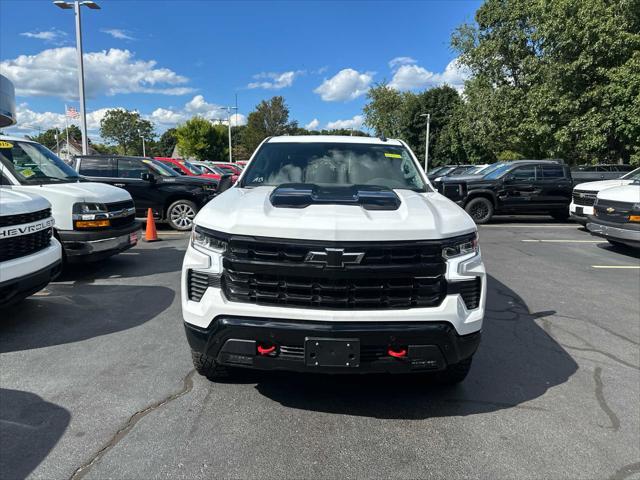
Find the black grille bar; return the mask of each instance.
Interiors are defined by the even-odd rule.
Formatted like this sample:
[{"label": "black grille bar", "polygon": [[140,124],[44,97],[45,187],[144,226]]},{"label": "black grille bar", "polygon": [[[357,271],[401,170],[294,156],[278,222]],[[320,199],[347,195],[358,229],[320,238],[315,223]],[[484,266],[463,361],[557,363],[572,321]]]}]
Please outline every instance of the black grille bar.
[{"label": "black grille bar", "polygon": [[208,287],[220,288],[220,277],[203,272],[189,269],[187,278],[188,298],[193,301],[199,302],[206,291]]},{"label": "black grille bar", "polygon": [[0,240],[0,261],[4,261],[26,256],[46,248],[50,244],[52,235],[52,228],[47,228],[31,234],[18,236]]},{"label": "black grille bar", "polygon": [[8,226],[28,224],[40,220],[48,218],[51,216],[51,209],[47,208],[39,211],[13,215],[4,216],[0,216],[0,227],[4,227]]},{"label": "black grille bar", "polygon": [[448,283],[448,294],[460,294],[468,310],[478,309],[481,295],[481,277],[476,277],[475,279],[467,281],[455,282]]}]

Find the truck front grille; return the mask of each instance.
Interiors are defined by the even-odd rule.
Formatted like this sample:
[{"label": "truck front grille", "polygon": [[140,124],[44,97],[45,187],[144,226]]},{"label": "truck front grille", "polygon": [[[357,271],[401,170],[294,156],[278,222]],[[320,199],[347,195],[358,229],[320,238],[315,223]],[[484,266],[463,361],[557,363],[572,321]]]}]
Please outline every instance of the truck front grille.
[{"label": "truck front grille", "polygon": [[584,206],[593,206],[595,202],[597,195],[598,191],[575,191],[574,189],[573,196],[573,201],[575,205]]},{"label": "truck front grille", "polygon": [[29,255],[45,248],[50,245],[52,233],[52,228],[49,228],[30,234],[18,236],[0,240],[0,261],[5,261]]},{"label": "truck front grille", "polygon": [[14,215],[0,216],[0,227],[4,227],[16,225],[22,225],[38,221],[44,219],[51,217],[51,209],[47,208],[39,211],[26,213]]},{"label": "truck front grille", "polygon": [[601,220],[616,223],[627,223],[629,215],[632,213],[633,203],[608,200],[598,200],[598,201],[594,208],[596,216]]},{"label": "truck front grille", "polygon": [[[223,261],[222,289],[229,301],[289,307],[323,309],[402,309],[432,307],[440,305],[447,293],[447,283],[445,279],[446,264],[441,254],[445,244],[459,242],[468,236],[440,241],[372,242],[336,242],[270,239],[237,236],[229,239],[229,245]],[[337,260],[326,253],[334,248],[344,252]]]}]

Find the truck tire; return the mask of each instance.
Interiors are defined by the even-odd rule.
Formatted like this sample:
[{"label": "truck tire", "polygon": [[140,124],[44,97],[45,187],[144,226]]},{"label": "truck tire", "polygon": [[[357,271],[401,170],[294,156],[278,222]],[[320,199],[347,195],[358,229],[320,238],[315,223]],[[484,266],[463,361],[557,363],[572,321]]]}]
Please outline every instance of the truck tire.
[{"label": "truck tire", "polygon": [[221,365],[217,364],[213,358],[197,352],[192,351],[192,360],[196,371],[201,375],[211,380],[221,379],[229,377],[229,372],[227,368]]},{"label": "truck tire", "polygon": [[493,216],[494,210],[493,203],[488,199],[484,197],[477,197],[470,200],[465,206],[465,210],[472,218],[476,224],[485,224],[489,222]]},{"label": "truck tire", "polygon": [[198,208],[195,203],[184,199],[173,202],[168,208],[166,217],[169,224],[173,229],[181,231],[187,231],[192,229],[193,225],[193,220],[198,212]]},{"label": "truck tire", "polygon": [[468,358],[458,363],[450,365],[443,371],[439,373],[438,378],[438,382],[442,384],[449,385],[453,385],[461,382],[465,379],[469,372],[471,367],[472,361],[472,357]]}]

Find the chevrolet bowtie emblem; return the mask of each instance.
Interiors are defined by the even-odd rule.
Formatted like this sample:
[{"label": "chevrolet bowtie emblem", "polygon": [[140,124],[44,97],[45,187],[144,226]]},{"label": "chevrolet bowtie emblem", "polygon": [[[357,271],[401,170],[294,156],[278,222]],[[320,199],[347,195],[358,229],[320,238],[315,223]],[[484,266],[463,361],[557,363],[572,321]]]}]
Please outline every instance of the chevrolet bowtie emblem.
[{"label": "chevrolet bowtie emblem", "polygon": [[305,262],[311,263],[322,264],[328,268],[342,268],[347,264],[359,264],[364,256],[364,252],[345,252],[344,249],[330,248],[325,248],[324,251],[312,251],[308,252],[305,258]]},{"label": "chevrolet bowtie emblem", "polygon": [[615,209],[611,207],[609,207],[606,209],[607,213],[611,213],[615,212]]}]

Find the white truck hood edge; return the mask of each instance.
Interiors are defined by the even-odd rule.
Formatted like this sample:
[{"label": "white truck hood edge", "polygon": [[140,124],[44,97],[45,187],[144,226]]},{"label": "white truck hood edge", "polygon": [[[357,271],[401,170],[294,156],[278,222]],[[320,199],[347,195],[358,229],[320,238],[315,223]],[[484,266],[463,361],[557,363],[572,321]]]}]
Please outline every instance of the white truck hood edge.
[{"label": "white truck hood edge", "polygon": [[298,239],[311,239],[333,241],[386,241],[435,239],[446,238],[476,231],[475,223],[459,206],[437,193],[420,193],[407,190],[395,190],[401,200],[401,206],[396,210],[366,210],[360,206],[338,205],[312,205],[302,209],[273,207],[268,198],[274,187],[256,187],[251,189],[231,188],[207,204],[198,214],[195,221],[196,225],[225,233],[266,237]]},{"label": "white truck hood edge", "polygon": [[611,180],[606,180],[589,182],[581,183],[575,186],[573,190],[580,191],[600,191],[609,188],[621,186],[626,185],[632,182],[632,180],[618,179]]}]

